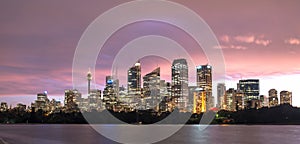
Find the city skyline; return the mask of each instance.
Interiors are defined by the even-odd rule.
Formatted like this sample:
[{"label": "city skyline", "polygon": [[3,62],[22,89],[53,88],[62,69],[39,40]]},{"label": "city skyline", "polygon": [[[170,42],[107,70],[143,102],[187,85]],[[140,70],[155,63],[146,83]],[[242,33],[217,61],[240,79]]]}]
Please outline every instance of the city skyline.
[{"label": "city skyline", "polygon": [[[63,96],[63,90],[72,88],[72,60],[77,43],[85,28],[100,14],[109,8],[118,5],[124,1],[110,1],[105,3],[95,2],[88,4],[83,4],[80,2],[74,2],[75,6],[66,8],[67,2],[60,3],[60,7],[54,9],[54,4],[36,2],[34,6],[28,2],[19,2],[23,4],[12,6],[14,2],[3,2],[0,7],[3,12],[0,15],[1,21],[0,39],[1,57],[0,66],[1,70],[0,89],[0,101],[21,101],[34,97],[36,93],[47,90],[50,96]],[[215,33],[219,41],[224,54],[226,69],[226,88],[235,88],[239,79],[260,79],[260,93],[264,95],[268,95],[268,90],[274,88],[279,91],[285,90],[293,92],[293,106],[300,106],[300,93],[298,85],[300,77],[299,74],[300,68],[298,63],[299,59],[300,33],[297,16],[299,1],[279,2],[264,1],[240,2],[233,1],[219,2],[215,5],[216,1],[208,2],[200,1],[188,2],[176,1],[196,11],[210,26]],[[97,62],[95,75],[98,83],[101,90],[105,86],[101,83],[105,80],[105,75],[110,75],[110,71],[109,67],[106,63],[112,61],[111,54],[116,52],[110,47],[117,47],[121,46],[129,40],[144,34],[159,34],[167,36],[171,35],[165,34],[167,30],[173,30],[176,35],[172,38],[182,43],[186,43],[189,52],[193,52],[196,47],[193,41],[186,35],[179,30],[169,25],[151,22],[143,22],[134,24],[127,26],[114,35],[107,43],[111,45],[103,49],[103,53]],[[148,67],[142,67],[142,75],[150,72],[157,63],[151,63],[151,58],[145,58],[145,65]],[[204,64],[208,63],[203,53],[199,52],[192,56],[197,64]],[[162,74],[169,68],[170,63],[160,59]],[[130,33],[129,38],[117,43],[112,43],[124,33]],[[142,30],[145,25],[150,29],[135,35],[129,32],[133,30]],[[161,79],[170,79],[170,76],[161,74]],[[86,5],[88,9],[81,6]],[[103,62],[103,58],[108,60]],[[84,75],[87,70],[83,70]],[[154,30],[155,26],[158,30]]]},{"label": "city skyline", "polygon": [[[281,90],[279,96],[276,89],[270,89],[268,92],[268,96],[264,95],[260,95],[259,84],[259,79],[240,79],[235,88],[230,88],[226,89],[226,85],[223,83],[217,83],[217,98],[213,102],[214,96],[211,95],[212,75],[213,68],[209,64],[196,66],[197,76],[197,81],[196,85],[189,85],[188,72],[188,65],[185,59],[174,59],[171,67],[172,71],[172,82],[169,82],[160,79],[160,67],[156,67],[152,72],[148,73],[143,76],[143,82],[141,79],[141,63],[139,59],[128,71],[127,81],[128,87],[123,86],[119,87],[119,79],[117,79],[112,76],[105,76],[105,88],[101,89],[96,88],[91,90],[91,82],[93,79],[93,75],[89,69],[86,76],[87,84],[87,89],[88,95],[84,95],[83,98],[79,90],[73,89],[66,89],[65,91],[64,99],[56,101],[56,99],[52,97],[52,101],[62,103],[63,100],[65,107],[70,98],[66,97],[69,92],[73,93],[73,91],[80,94],[80,99],[71,97],[71,102],[84,100],[82,104],[86,105],[86,101],[90,99],[97,99],[99,105],[99,109],[102,109],[102,104],[99,104],[100,100],[105,104],[112,105],[106,102],[111,101],[114,106],[115,102],[128,96],[134,98],[124,103],[132,102],[139,103],[140,99],[147,99],[149,98],[153,100],[153,96],[156,97],[156,105],[162,100],[164,99],[162,94],[168,97],[175,99],[175,103],[179,109],[183,109],[183,111],[190,111],[190,106],[193,105],[193,109],[195,109],[195,97],[191,98],[190,95],[195,95],[195,91],[199,95],[198,91],[205,91],[207,109],[210,109],[214,107],[221,109],[227,109],[225,110],[235,111],[235,100],[239,100],[238,104],[241,110],[251,108],[271,107],[287,103],[292,105],[292,91]],[[48,91],[44,91],[44,93],[37,93],[37,100],[29,102],[32,104],[25,103],[24,107],[31,105],[35,107],[42,101],[46,102],[51,100],[43,96],[47,97]],[[178,98],[188,98],[185,101],[179,100],[185,103],[184,106],[176,102]],[[168,82],[170,84],[170,92],[166,93],[167,87],[166,88]],[[122,89],[126,93],[122,98],[119,89]],[[226,94],[220,90],[220,85],[223,85]],[[23,105],[24,103],[19,102],[14,105]],[[98,106],[91,106],[94,108],[98,108]],[[155,107],[153,104],[149,108]],[[84,106],[82,110],[87,110]],[[182,85],[186,82],[187,86]],[[0,101],[8,104],[6,101]],[[194,104],[189,101],[194,101]],[[275,104],[273,101],[276,99]],[[184,95],[184,89],[186,92]],[[263,100],[267,98],[267,101]]]}]

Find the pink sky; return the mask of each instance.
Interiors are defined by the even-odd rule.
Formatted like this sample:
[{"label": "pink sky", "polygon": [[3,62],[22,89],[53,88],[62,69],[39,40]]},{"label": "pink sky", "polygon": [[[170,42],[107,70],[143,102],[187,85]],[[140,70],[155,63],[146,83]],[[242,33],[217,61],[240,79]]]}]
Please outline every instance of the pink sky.
[{"label": "pink sky", "polygon": [[[62,96],[65,89],[72,89],[72,62],[76,46],[83,32],[94,19],[107,10],[124,2],[120,0],[95,1],[83,2],[78,0],[72,1],[47,2],[31,1],[12,1],[0,1],[0,4],[0,73],[0,102],[5,101],[10,95],[16,102],[17,96],[31,96],[48,89],[50,95]],[[261,82],[261,94],[266,95],[269,89],[275,88],[279,91],[288,90],[293,92],[293,105],[300,106],[300,91],[298,87],[300,79],[300,56],[300,29],[299,22],[300,2],[296,0],[282,1],[258,1],[242,1],[232,0],[219,2],[215,0],[209,1],[179,1],[178,2],[197,12],[208,24],[216,35],[220,43],[223,52],[225,60],[227,79],[226,83],[227,87],[234,87],[240,78],[259,78]],[[145,22],[138,24],[133,24],[119,30],[108,42],[107,48],[104,47],[98,59],[96,76],[98,85],[103,85],[104,79],[110,70],[109,62],[113,59],[112,55],[116,52],[114,46],[122,46],[133,38],[148,34],[154,34],[168,36],[184,44],[191,53],[197,64],[207,64],[206,58],[201,51],[194,52],[197,46],[191,38],[170,25],[158,23]],[[160,59],[155,65],[151,62],[151,58],[144,58],[143,74],[152,70],[157,65],[163,67],[163,71],[169,72],[170,64]],[[123,36],[137,29],[139,33]],[[169,74],[162,74],[164,78],[169,79]],[[115,38],[120,36],[121,40]]]}]

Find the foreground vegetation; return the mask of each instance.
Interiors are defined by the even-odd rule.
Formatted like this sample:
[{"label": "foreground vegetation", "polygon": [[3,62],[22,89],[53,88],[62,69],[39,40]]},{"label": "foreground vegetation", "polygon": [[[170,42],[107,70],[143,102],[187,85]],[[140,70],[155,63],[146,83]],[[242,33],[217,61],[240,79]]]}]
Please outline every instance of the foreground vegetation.
[{"label": "foreground vegetation", "polygon": [[[17,109],[13,109],[4,112],[0,112],[0,123],[34,123],[57,124],[85,124],[89,123],[110,124],[119,124],[126,123],[135,124],[139,123],[146,124],[150,124],[158,122],[164,119],[172,113],[168,112],[164,113],[157,113],[152,111],[126,112],[111,112],[106,111],[100,112],[86,112],[82,113],[78,112],[69,113],[61,112],[57,113],[47,114],[40,110],[36,112],[31,112],[21,111]],[[293,107],[289,105],[281,105],[279,106],[270,108],[252,109],[234,112],[229,111],[221,110],[216,114],[211,124],[296,124],[300,124],[300,108]],[[186,122],[186,124],[199,124],[203,114],[179,113],[176,109],[172,114],[176,113],[176,118],[169,120],[166,124],[181,124],[182,122]],[[185,117],[189,120],[187,121],[180,121],[180,119]],[[111,115],[119,119],[118,120],[114,119],[115,120],[110,119]],[[214,112],[208,112],[210,113],[214,115]]]}]

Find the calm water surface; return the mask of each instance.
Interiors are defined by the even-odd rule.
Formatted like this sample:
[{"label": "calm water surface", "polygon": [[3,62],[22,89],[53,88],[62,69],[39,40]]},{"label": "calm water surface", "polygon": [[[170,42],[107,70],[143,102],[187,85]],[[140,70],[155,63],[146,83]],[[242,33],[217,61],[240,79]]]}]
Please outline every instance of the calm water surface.
[{"label": "calm water surface", "polygon": [[[274,126],[270,125],[266,126],[256,125],[251,126],[241,125],[221,126],[219,125],[207,127],[204,131],[199,131],[199,126],[193,125],[183,126],[182,129],[167,139],[160,142],[158,144],[170,143],[174,144],[178,143],[195,144],[203,143],[204,144],[252,144],[258,144],[262,143],[267,144],[269,143],[274,144],[283,144],[287,143],[292,144],[300,144],[300,126],[295,126],[291,125],[287,126]],[[107,139],[96,132],[88,125],[0,125],[0,144],[98,144],[117,143]]]}]

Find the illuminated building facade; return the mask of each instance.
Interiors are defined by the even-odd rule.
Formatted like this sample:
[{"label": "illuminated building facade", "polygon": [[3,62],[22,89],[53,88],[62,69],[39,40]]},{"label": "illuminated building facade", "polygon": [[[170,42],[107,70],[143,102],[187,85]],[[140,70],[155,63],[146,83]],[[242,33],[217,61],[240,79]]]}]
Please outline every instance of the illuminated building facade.
[{"label": "illuminated building facade", "polygon": [[81,102],[83,101],[81,94],[78,90],[74,89],[76,90],[65,90],[64,103],[66,113],[67,112],[77,112],[79,111],[79,107],[82,108],[82,110],[87,110],[87,108],[85,107],[80,107],[81,106]]},{"label": "illuminated building facade", "polygon": [[88,111],[100,111],[101,109],[101,90],[97,89],[94,89],[90,90],[90,93],[88,97],[88,102],[89,106],[88,107]]},{"label": "illuminated building facade", "polygon": [[207,91],[205,91],[201,88],[197,88],[194,92],[193,105],[193,113],[201,114],[200,113],[206,112],[206,107],[207,109],[206,103],[207,99],[206,101],[206,96],[205,92]]},{"label": "illuminated building facade", "polygon": [[159,67],[157,68],[151,72],[147,74],[143,77],[143,94],[146,104],[146,109],[151,109],[158,110],[160,101],[161,101],[161,93],[160,89],[161,85],[160,74],[160,69]]},{"label": "illuminated building facade", "polygon": [[286,91],[281,91],[280,94],[280,104],[288,104],[292,105],[292,92]]},{"label": "illuminated building facade", "polygon": [[235,104],[234,102],[235,106],[235,111],[243,110],[244,108],[244,93],[242,91],[238,91],[238,89],[235,93]]},{"label": "illuminated building facade", "polygon": [[201,65],[196,67],[197,73],[197,85],[199,88],[203,88],[206,92],[207,102],[207,109],[214,107],[214,99],[212,95],[212,66],[208,65]]},{"label": "illuminated building facade", "polygon": [[135,64],[135,65],[128,70],[128,94],[131,95],[140,95],[141,93],[141,65],[139,61]]},{"label": "illuminated building facade", "polygon": [[106,107],[106,109],[113,109],[115,106],[119,98],[119,80],[117,79],[115,79],[111,76],[106,76],[105,85],[106,83],[103,93],[103,101]]},{"label": "illuminated building facade", "polygon": [[225,103],[225,109],[229,111],[235,111],[235,104],[236,90],[235,92],[234,88],[229,88],[226,92],[224,99],[225,100],[224,105]]},{"label": "illuminated building facade", "polygon": [[172,64],[171,70],[172,72],[172,97],[175,104],[179,111],[186,111],[188,104],[188,65],[186,60],[184,59],[175,59]]},{"label": "illuminated building facade", "polygon": [[225,94],[226,90],[226,88],[225,83],[218,83],[217,86],[217,107],[220,108],[221,108],[222,102],[222,100]]},{"label": "illuminated building facade", "polygon": [[259,80],[257,79],[247,79],[245,80],[239,80],[238,86],[238,90],[242,91],[244,94],[244,101],[245,107],[246,109],[253,108],[257,108],[257,107],[259,104]]},{"label": "illuminated building facade", "polygon": [[37,96],[37,100],[35,100],[35,101],[31,106],[35,108],[36,112],[38,110],[49,111],[49,102],[50,102],[48,98],[47,97],[47,91],[43,92],[45,93],[38,93]]},{"label": "illuminated building facade", "polygon": [[269,107],[273,107],[278,105],[278,97],[277,90],[275,89],[270,89],[268,92],[269,96],[268,100],[269,98]]}]

